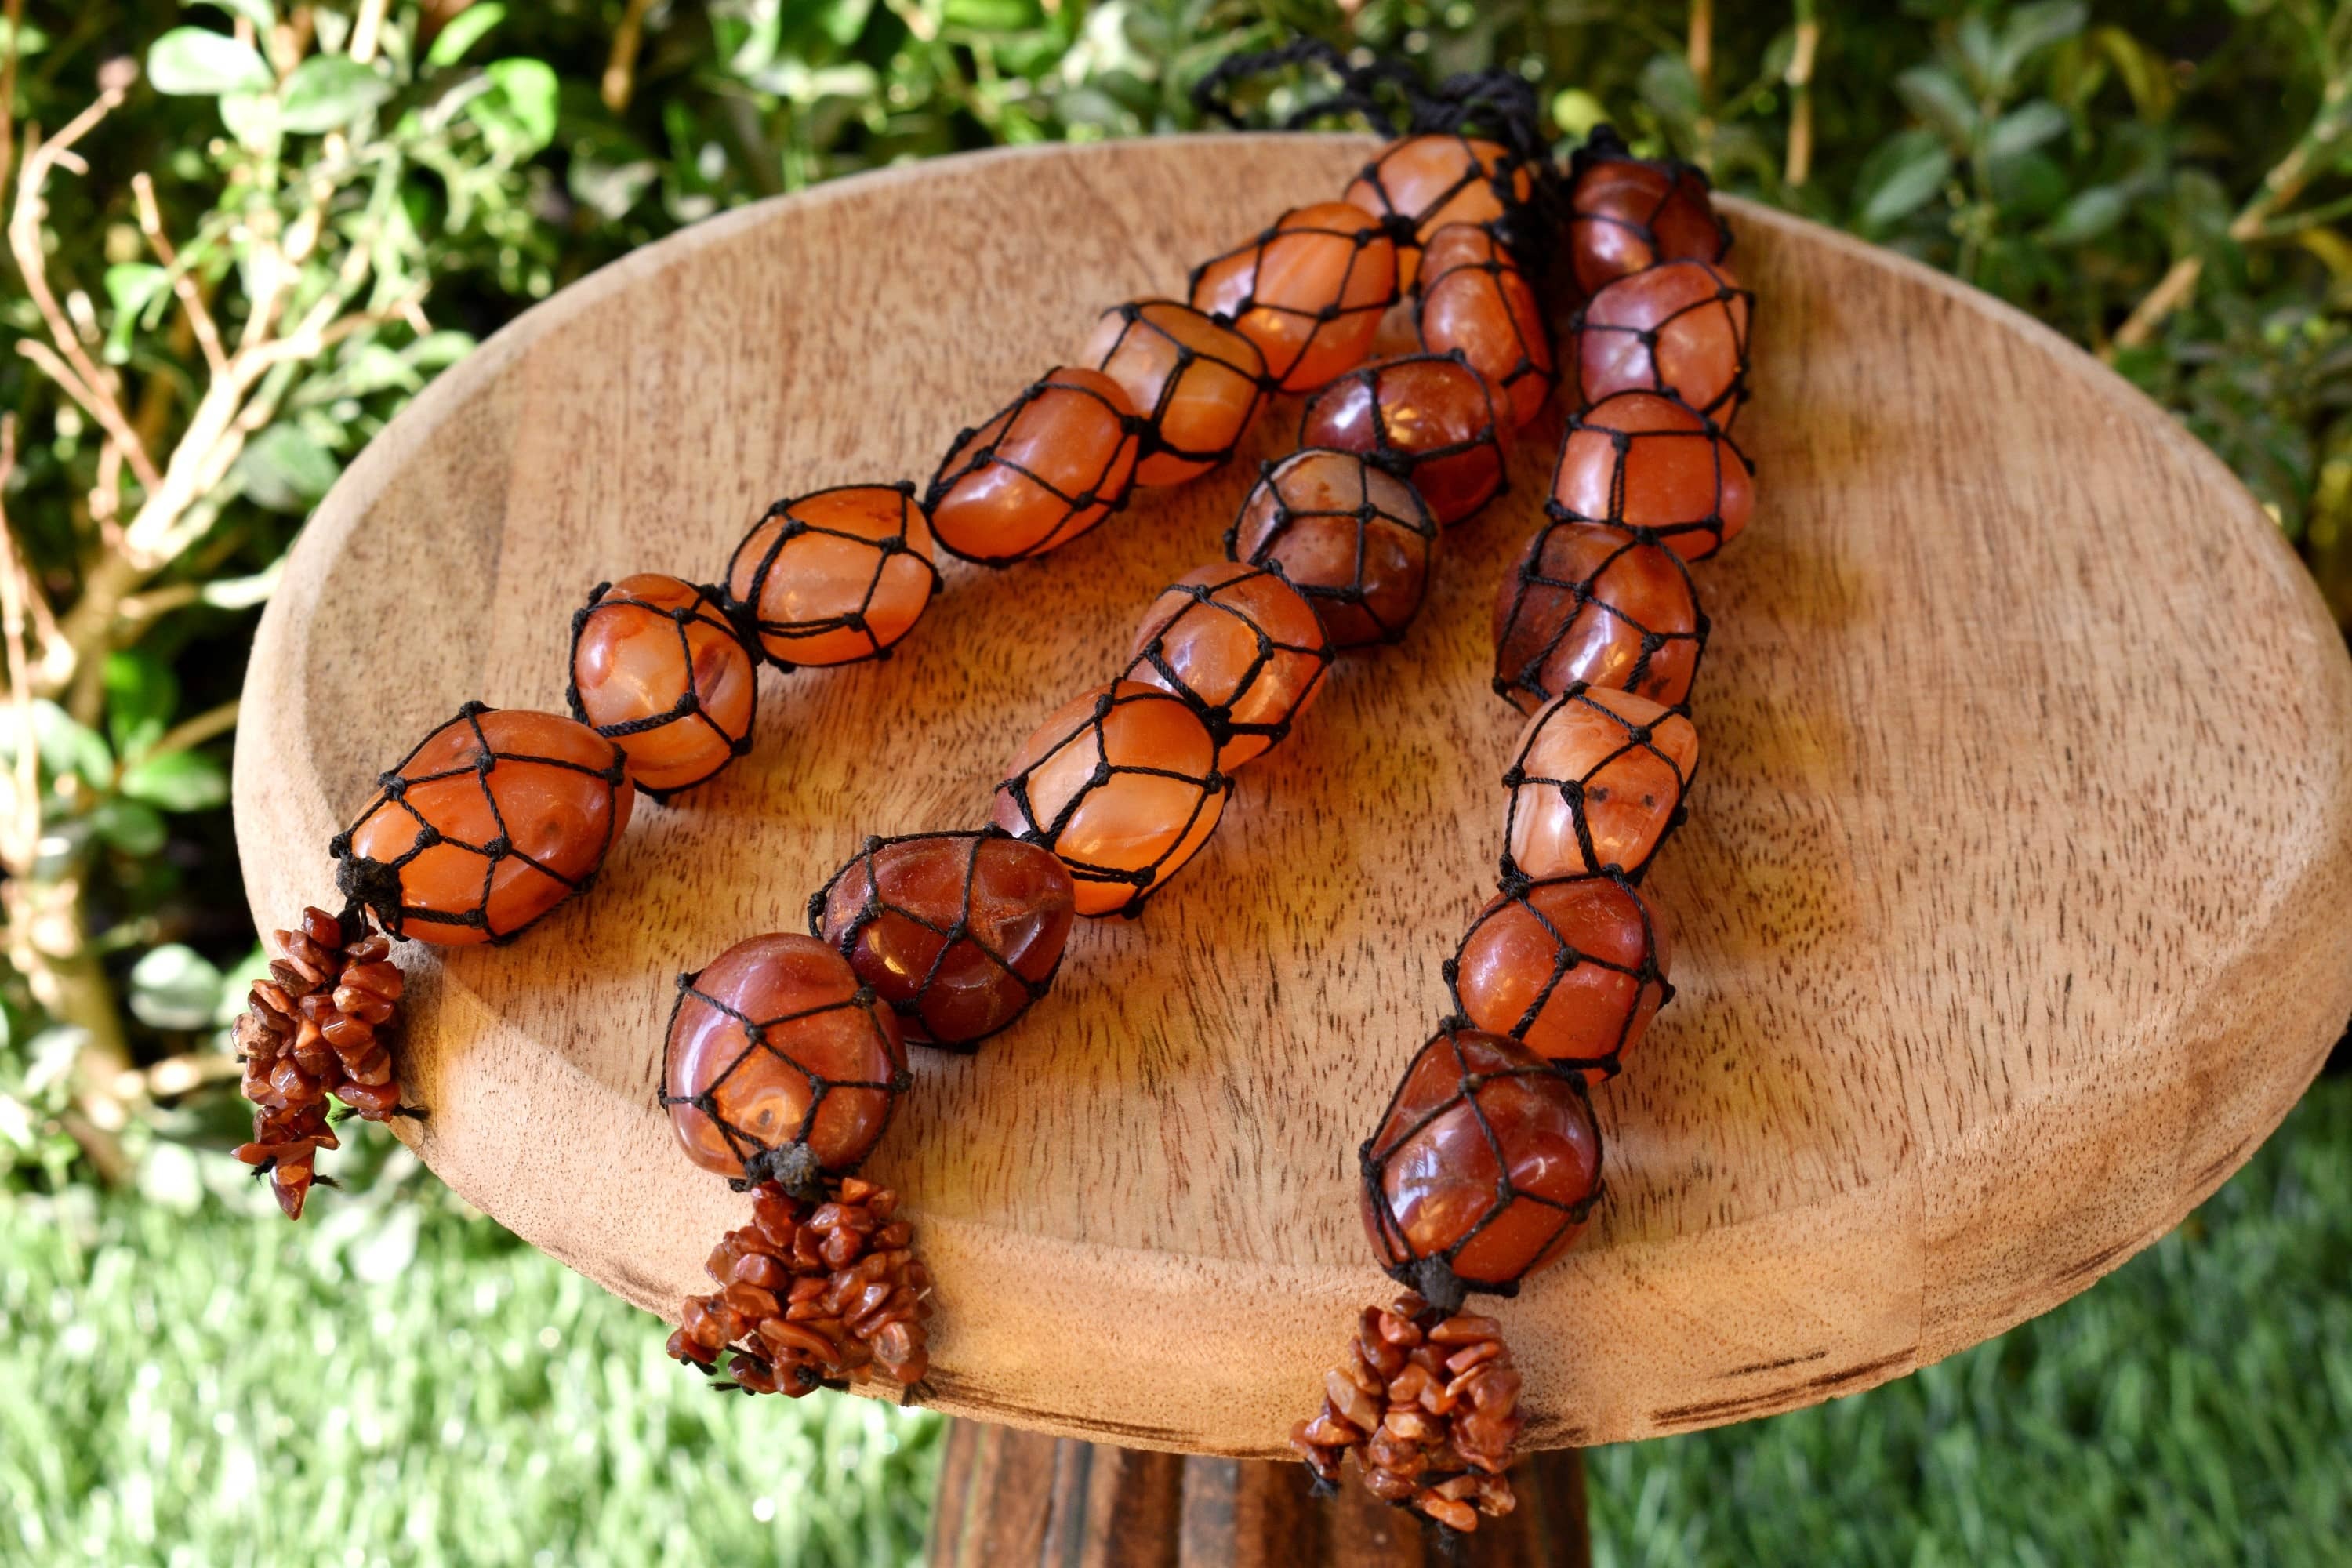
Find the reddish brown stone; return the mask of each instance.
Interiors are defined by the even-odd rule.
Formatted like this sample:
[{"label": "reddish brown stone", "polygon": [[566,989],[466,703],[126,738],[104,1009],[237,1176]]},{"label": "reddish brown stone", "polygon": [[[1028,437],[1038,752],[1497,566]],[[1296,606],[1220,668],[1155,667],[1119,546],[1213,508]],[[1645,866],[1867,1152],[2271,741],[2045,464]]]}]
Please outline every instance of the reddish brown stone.
[{"label": "reddish brown stone", "polygon": [[1292,209],[1260,236],[1194,270],[1190,303],[1229,321],[1259,349],[1283,391],[1311,391],[1361,362],[1370,351],[1382,314],[1397,297],[1397,251],[1377,219],[1355,205],[1337,201]]},{"label": "reddish brown stone", "polygon": [[1421,265],[1421,247],[1439,228],[1452,223],[1477,225],[1493,222],[1528,200],[1532,188],[1532,173],[1497,142],[1452,133],[1432,133],[1403,138],[1388,145],[1346,189],[1344,199],[1380,219],[1401,218],[1411,221],[1415,242],[1402,246],[1398,256],[1399,288],[1412,289]]},{"label": "reddish brown stone", "polygon": [[1751,300],[1722,262],[1673,261],[1618,279],[1596,293],[1578,318],[1578,361],[1582,398],[1591,403],[1625,391],[1653,392],[1672,397],[1726,422],[1744,392]]},{"label": "reddish brown stone", "polygon": [[1753,513],[1753,477],[1744,456],[1719,427],[1678,402],[1651,394],[1620,392],[1571,418],[1554,478],[1553,498],[1572,518],[1651,531],[1687,561],[1703,558],[1742,531]]},{"label": "reddish brown stone", "polygon": [[777,504],[743,537],[729,563],[728,594],[749,611],[763,650],[781,666],[831,666],[878,657],[905,636],[922,615],[937,584],[931,531],[923,511],[904,490],[887,485],[836,487]]},{"label": "reddish brown stone", "polygon": [[1512,795],[1507,818],[1507,852],[1519,872],[1537,879],[1614,870],[1632,875],[1644,867],[1673,824],[1698,757],[1698,737],[1689,720],[1642,697],[1617,691],[1574,688],[1543,708],[1528,721],[1505,781]]},{"label": "reddish brown stone", "polygon": [[1124,502],[1134,477],[1139,447],[1133,407],[1120,384],[1097,370],[1065,366],[1053,371],[954,447],[936,475],[923,501],[938,542],[960,557],[997,566],[1050,551],[1087,532]]},{"label": "reddish brown stone", "polygon": [[1442,354],[1458,350],[1497,394],[1511,428],[1522,427],[1541,407],[1556,377],[1547,325],[1535,290],[1508,251],[1486,226],[1454,224],[1437,230],[1424,248],[1422,288],[1414,311],[1420,341],[1427,352]]},{"label": "reddish brown stone", "polygon": [[1126,679],[1170,691],[1191,701],[1220,742],[1217,764],[1227,772],[1262,754],[1286,734],[1290,724],[1317,697],[1330,654],[1328,640],[1312,606],[1275,571],[1221,562],[1187,574],[1160,595],[1145,616],[1130,648]]},{"label": "reddish brown stone", "polygon": [[1568,237],[1571,266],[1579,287],[1594,294],[1616,279],[1670,259],[1720,260],[1729,247],[1729,237],[1713,210],[1705,176],[1686,164],[1654,163],[1625,156],[1621,144],[1602,144],[1578,153],[1571,173]]},{"label": "reddish brown stone", "polygon": [[1150,448],[1134,471],[1137,485],[1163,486],[1183,482],[1213,468],[1231,455],[1264,402],[1265,357],[1248,338],[1188,304],[1155,299],[1116,307],[1102,315],[1082,357],[1120,385],[1149,430]]},{"label": "reddish brown stone", "polygon": [[1434,521],[1412,488],[1351,453],[1309,448],[1273,467],[1246,497],[1226,542],[1229,558],[1258,566],[1274,566],[1314,607],[1334,648],[1345,648],[1399,639],[1421,607],[1438,532]]},{"label": "reddish brown stone", "polygon": [[[657,792],[678,790],[704,781],[730,764],[749,735],[756,706],[756,669],[721,608],[694,584],[661,574],[626,576],[605,589],[575,616],[572,654],[573,714],[615,742],[627,755],[630,775],[639,788]],[[647,720],[665,720],[652,728],[631,729]]]},{"label": "reddish brown stone", "polygon": [[1410,482],[1440,524],[1451,525],[1474,513],[1502,489],[1509,421],[1500,417],[1486,379],[1462,361],[1444,356],[1417,355],[1370,363],[1332,383],[1315,396],[1303,414],[1298,444],[1355,452],[1376,459],[1383,468]]},{"label": "reddish brown stone", "polygon": [[1576,683],[1631,691],[1664,706],[1679,706],[1689,694],[1707,631],[1686,569],[1674,552],[1605,523],[1550,522],[1533,536],[1500,584],[1494,615],[1497,685],[1509,700],[1529,712]]},{"label": "reddish brown stone", "polygon": [[1495,899],[1481,913],[1456,952],[1453,984],[1458,1008],[1475,1028],[1511,1037],[1548,1060],[1583,1065],[1589,1081],[1598,1082],[1637,1041],[1666,997],[1671,948],[1667,931],[1638,891],[1616,879],[1591,877],[1538,883],[1514,897]]}]

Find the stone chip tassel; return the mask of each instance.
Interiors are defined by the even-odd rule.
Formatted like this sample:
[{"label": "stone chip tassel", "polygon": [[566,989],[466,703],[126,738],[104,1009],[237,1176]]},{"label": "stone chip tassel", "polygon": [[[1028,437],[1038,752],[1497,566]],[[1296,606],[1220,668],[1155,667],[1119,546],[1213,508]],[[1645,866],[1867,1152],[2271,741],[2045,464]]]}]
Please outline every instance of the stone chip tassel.
[{"label": "stone chip tassel", "polygon": [[268,1177],[282,1211],[298,1219],[315,1176],[315,1152],[340,1146],[328,1120],[329,1096],[338,1098],[366,1120],[383,1121],[397,1114],[421,1114],[401,1105],[401,1089],[382,1036],[393,1022],[403,987],[403,973],[388,961],[386,939],[362,929],[355,937],[335,916],[315,907],[307,909],[297,929],[273,932],[278,953],[268,978],[256,982],[232,1032],[244,1063],[242,1092],[257,1107],[254,1140],[236,1148],[236,1157]]},{"label": "stone chip tassel", "polygon": [[931,1276],[912,1250],[912,1226],[895,1216],[896,1193],[848,1176],[828,1201],[812,1204],[793,1198],[773,1182],[754,1188],[754,1223],[728,1233],[709,1258],[708,1269],[721,1289],[686,1300],[682,1326],[668,1338],[669,1355],[711,1373],[730,1352],[734,1385],[751,1393],[780,1393],[798,1397],[873,1363],[903,1386],[919,1383],[929,1367],[924,1322],[930,1315]]},{"label": "stone chip tassel", "polygon": [[1517,1503],[1507,1476],[1522,1422],[1516,1410],[1521,1382],[1494,1318],[1437,1310],[1409,1291],[1386,1309],[1366,1308],[1346,1359],[1326,1373],[1326,1400],[1318,1417],[1297,1425],[1289,1440],[1321,1484],[1337,1485],[1346,1455],[1354,1452],[1367,1489],[1395,1505],[1413,1509],[1456,1532],[1475,1531],[1479,1512],[1500,1517]]}]

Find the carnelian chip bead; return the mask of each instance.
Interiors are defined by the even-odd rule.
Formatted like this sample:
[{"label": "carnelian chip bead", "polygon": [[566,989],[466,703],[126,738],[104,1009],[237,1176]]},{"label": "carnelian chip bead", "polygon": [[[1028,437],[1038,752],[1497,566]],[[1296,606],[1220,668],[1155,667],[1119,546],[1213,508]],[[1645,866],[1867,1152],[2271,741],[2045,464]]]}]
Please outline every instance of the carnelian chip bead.
[{"label": "carnelian chip bead", "polygon": [[908,485],[851,485],[829,489],[774,503],[737,545],[729,563],[728,592],[738,613],[751,628],[769,660],[780,668],[837,665],[884,657],[919,621],[938,585],[930,526]]},{"label": "carnelian chip bead", "polygon": [[925,495],[923,504],[938,543],[960,557],[993,567],[1041,554],[1081,536],[1125,502],[1136,470],[1142,422],[1119,383],[1097,370],[1065,366],[1050,372],[979,428],[960,433]]},{"label": "carnelian chip bead", "polygon": [[1523,1277],[1557,1258],[1579,1237],[1601,1192],[1601,1137],[1581,1075],[1562,1072],[1509,1037],[1449,1023],[1426,1043],[1408,1065],[1373,1136],[1361,1147],[1362,1210],[1366,1231],[1388,1272],[1443,1310],[1458,1310],[1466,1289],[1512,1296]]},{"label": "carnelian chip bead", "polygon": [[1540,410],[1555,381],[1555,363],[1542,307],[1526,274],[1489,226],[1455,224],[1439,229],[1425,246],[1421,286],[1413,314],[1423,349],[1437,355],[1457,352],[1496,390],[1512,429],[1524,426]]},{"label": "carnelian chip bead", "polygon": [[1134,483],[1149,487],[1179,484],[1207,471],[1232,456],[1266,397],[1265,358],[1251,339],[1190,305],[1169,300],[1149,300],[1115,306],[1100,317],[1081,357],[1119,385],[1143,421],[1143,455],[1135,470]]},{"label": "carnelian chip bead", "polygon": [[1204,843],[1219,820],[1229,785],[1217,765],[1215,742],[1202,720],[1185,700],[1150,686],[1124,679],[1085,692],[1051,714],[1018,750],[996,792],[992,820],[1007,833],[1053,851],[1070,870],[1076,884],[1076,910],[1081,915],[1134,914]]},{"label": "carnelian chip bead", "polygon": [[991,832],[960,832],[870,839],[810,901],[811,931],[844,954],[859,979],[897,1013],[906,1038],[966,1052],[1014,1022],[1049,988],[1074,923],[1076,890],[1069,870],[1046,849]]},{"label": "carnelian chip bead", "polygon": [[331,845],[340,890],[366,908],[385,932],[441,946],[509,941],[589,881],[628,822],[635,794],[621,746],[584,724],[561,715],[468,703],[381,778],[379,793]]},{"label": "carnelian chip bead", "polygon": [[1298,444],[1356,452],[1412,486],[1439,523],[1449,526],[1471,515],[1502,490],[1508,425],[1499,417],[1488,383],[1458,355],[1417,354],[1377,362],[1351,372],[1319,391],[1303,412]]},{"label": "carnelian chip bead", "polygon": [[1370,350],[1382,315],[1397,297],[1397,247],[1378,218],[1348,202],[1334,202],[1292,209],[1252,240],[1194,268],[1188,291],[1192,306],[1230,322],[1261,351],[1272,380],[1284,391],[1305,391],[1318,387],[1362,361]]},{"label": "carnelian chip bead", "polygon": [[1219,745],[1217,766],[1227,773],[1263,753],[1287,735],[1294,720],[1317,698],[1333,650],[1313,607],[1277,571],[1220,562],[1188,573],[1157,597],[1139,628],[1123,679],[1171,692],[1192,705]]},{"label": "carnelian chip bead", "polygon": [[1654,162],[1633,157],[1612,128],[1599,128],[1571,160],[1568,197],[1568,240],[1572,268],[1579,286],[1591,295],[1615,279],[1671,260],[1720,261],[1729,249],[1730,233],[1713,209],[1706,178],[1699,170],[1677,162]]},{"label": "carnelian chip bead", "polygon": [[1235,562],[1274,568],[1313,605],[1334,649],[1400,640],[1423,602],[1438,527],[1413,488],[1353,453],[1310,447],[1269,467],[1246,497],[1226,538],[1227,555]]},{"label": "carnelian chip bead", "polygon": [[1745,395],[1753,295],[1739,287],[1725,263],[1668,261],[1612,281],[1591,299],[1575,320],[1580,395],[1590,403],[1626,391],[1654,392],[1672,398],[1727,424]]},{"label": "carnelian chip bead", "polygon": [[1500,585],[1494,613],[1496,692],[1528,712],[1578,683],[1633,692],[1668,708],[1681,708],[1688,698],[1709,629],[1684,560],[1664,545],[1607,524],[1553,521],[1536,531]]},{"label": "carnelian chip bead", "polygon": [[1591,1083],[1612,1075],[1673,991],[1667,978],[1671,954],[1669,935],[1640,892],[1622,878],[1588,875],[1522,885],[1491,901],[1475,921],[1445,970],[1459,1014],[1478,1029],[1507,1036],[1559,1068],[1580,1070]]},{"label": "carnelian chip bead", "polygon": [[1682,816],[1681,805],[1699,754],[1696,731],[1687,718],[1631,693],[1577,686],[1564,692],[1531,717],[1502,782],[1510,794],[1506,820],[1505,875],[1538,879],[1598,872],[1639,875]]},{"label": "carnelian chip bead", "polygon": [[640,790],[659,799],[706,781],[749,750],[758,700],[755,665],[716,592],[660,574],[638,574],[597,587],[573,616],[569,702],[572,717],[616,742],[627,755],[630,777]]},{"label": "carnelian chip bead", "polygon": [[800,933],[768,933],[738,942],[695,974],[682,975],[666,1040],[661,1098],[682,1151],[697,1164],[750,1186],[772,1180],[803,1199],[819,1195],[822,1177],[851,1173],[880,1140],[897,1098],[911,1082],[896,1016],[860,981],[843,954],[818,939]]},{"label": "carnelian chip bead", "polygon": [[1752,472],[1743,453],[1723,429],[1680,402],[1648,393],[1619,393],[1570,417],[1553,479],[1552,498],[1559,513],[1570,520],[1603,522],[1654,536],[1689,562],[1704,558],[1738,534],[1751,519],[1754,504]]},{"label": "carnelian chip bead", "polygon": [[1399,238],[1398,283],[1401,289],[1412,289],[1421,265],[1421,246],[1439,228],[1450,223],[1482,224],[1502,219],[1525,206],[1533,190],[1532,170],[1505,145],[1490,140],[1453,133],[1427,133],[1393,141],[1368,163],[1343,194],[1345,200],[1384,222]]}]

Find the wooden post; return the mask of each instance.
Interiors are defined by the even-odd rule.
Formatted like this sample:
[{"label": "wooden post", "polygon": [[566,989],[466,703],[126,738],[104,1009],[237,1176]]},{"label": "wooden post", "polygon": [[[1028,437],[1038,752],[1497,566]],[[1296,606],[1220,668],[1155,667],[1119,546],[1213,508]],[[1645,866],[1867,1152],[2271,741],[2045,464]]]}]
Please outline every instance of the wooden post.
[{"label": "wooden post", "polygon": [[1421,1520],[1372,1498],[1350,1481],[1335,1499],[1316,1500],[1301,1465],[1136,1451],[954,1419],[949,1426],[929,1555],[930,1568],[1587,1568],[1590,1559],[1581,1459],[1574,1449],[1530,1455],[1511,1472],[1520,1506],[1504,1520],[1485,1520],[1452,1558]]}]

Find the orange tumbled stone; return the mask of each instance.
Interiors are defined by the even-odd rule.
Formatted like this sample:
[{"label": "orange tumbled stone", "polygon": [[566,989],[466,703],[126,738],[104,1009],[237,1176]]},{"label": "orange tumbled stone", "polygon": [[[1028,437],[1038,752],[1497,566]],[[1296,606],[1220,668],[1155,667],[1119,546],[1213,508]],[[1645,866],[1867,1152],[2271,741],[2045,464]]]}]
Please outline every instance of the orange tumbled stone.
[{"label": "orange tumbled stone", "polygon": [[1331,656],[1329,641],[1313,608],[1277,572],[1241,564],[1221,563],[1191,571],[1162,593],[1146,614],[1130,649],[1126,679],[1168,690],[1190,701],[1219,744],[1218,766],[1227,772],[1260,755],[1286,735],[1294,720],[1315,700]]},{"label": "orange tumbled stone", "polygon": [[1378,219],[1357,206],[1340,201],[1292,209],[1250,242],[1196,268],[1191,279],[1191,304],[1230,321],[1262,352],[1270,375],[1286,391],[1306,391],[1320,385],[1361,362],[1370,352],[1383,313],[1397,297],[1397,249]]},{"label": "orange tumbled stone", "polygon": [[1413,489],[1352,453],[1308,448],[1270,468],[1246,497],[1225,542],[1229,559],[1256,566],[1273,566],[1312,605],[1335,649],[1401,639],[1423,601],[1438,527]]},{"label": "orange tumbled stone", "polygon": [[1537,531],[1500,585],[1494,615],[1496,689],[1528,712],[1578,683],[1633,692],[1671,708],[1687,699],[1709,629],[1682,558],[1665,547],[1607,524],[1552,521]]},{"label": "orange tumbled stone", "polygon": [[1075,887],[1068,869],[1053,854],[1036,846],[987,833],[944,833],[869,841],[858,856],[840,869],[811,906],[814,932],[844,954],[859,978],[897,1012],[907,1038],[965,1051],[1016,1021],[1054,976],[1074,923]]},{"label": "orange tumbled stone", "polygon": [[1687,560],[1702,559],[1741,532],[1753,513],[1754,493],[1751,471],[1743,453],[1718,426],[1676,401],[1647,393],[1619,393],[1571,417],[1554,477],[1552,497],[1570,518],[1647,531]]},{"label": "orange tumbled stone", "polygon": [[1119,385],[1146,425],[1145,454],[1134,471],[1137,485],[1171,486],[1198,476],[1231,457],[1265,400],[1265,363],[1256,345],[1240,332],[1190,306],[1173,300],[1150,300],[1117,306],[1102,314],[1082,357]]},{"label": "orange tumbled stone", "polygon": [[1563,693],[1531,717],[1503,782],[1510,793],[1506,831],[1508,868],[1535,879],[1611,871],[1632,875],[1643,869],[1679,818],[1679,807],[1697,761],[1698,738],[1688,719],[1631,693],[1579,687]]},{"label": "orange tumbled stone", "polygon": [[1476,1028],[1514,1037],[1546,1060],[1582,1068],[1589,1082],[1611,1076],[1671,993],[1666,978],[1671,953],[1668,934],[1637,890],[1616,878],[1587,877],[1539,882],[1486,905],[1455,954],[1452,983],[1458,1009]]},{"label": "orange tumbled stone", "polygon": [[978,429],[961,436],[932,481],[923,501],[938,542],[955,554],[983,564],[1001,565],[1050,551],[1087,532],[1124,502],[1134,477],[1139,447],[1137,413],[1119,384],[1097,370],[1063,366],[1049,373]]},{"label": "orange tumbled stone", "polygon": [[730,560],[727,592],[748,613],[764,652],[782,668],[837,665],[879,657],[906,635],[924,612],[938,584],[929,524],[906,487],[856,485],[833,488],[777,503],[746,533]]},{"label": "orange tumbled stone", "polygon": [[1437,1306],[1458,1304],[1463,1288],[1508,1292],[1523,1277],[1557,1258],[1580,1235],[1600,1187],[1601,1141],[1581,1076],[1557,1072],[1540,1058],[1505,1036],[1450,1026],[1427,1042],[1405,1069],[1387,1111],[1364,1150],[1367,1175],[1362,1205],[1366,1231],[1385,1267]]},{"label": "orange tumbled stone", "polygon": [[1539,411],[1554,382],[1554,363],[1548,330],[1535,289],[1509,253],[1486,226],[1454,224],[1437,230],[1424,248],[1423,286],[1415,306],[1415,322],[1423,348],[1434,354],[1457,352],[1487,381],[1506,406],[1509,426],[1521,427]]},{"label": "orange tumbled stone", "polygon": [[1457,357],[1423,354],[1377,362],[1352,372],[1318,392],[1302,415],[1298,444],[1356,452],[1411,484],[1440,524],[1451,525],[1472,514],[1502,489],[1507,424],[1499,418],[1486,380]]},{"label": "orange tumbled stone", "polygon": [[435,944],[461,945],[512,937],[586,883],[625,826],[635,797],[621,747],[582,723],[556,714],[468,705],[404,759],[351,828],[331,844],[341,890],[366,904],[384,931]]},{"label": "orange tumbled stone", "polygon": [[694,975],[683,977],[665,1047],[662,1097],[681,1149],[696,1164],[736,1180],[778,1182],[799,1195],[814,1196],[820,1174],[852,1172],[879,1141],[898,1095],[908,1085],[905,1052],[895,1016],[866,992],[842,953],[815,938],[797,933],[770,933],[738,942]]},{"label": "orange tumbled stone", "polygon": [[1685,260],[1719,261],[1729,248],[1730,237],[1713,209],[1706,179],[1698,170],[1679,163],[1655,163],[1631,157],[1614,133],[1603,127],[1573,159],[1570,176],[1568,240],[1571,264],[1579,287],[1594,294],[1615,279],[1664,261]]},{"label": "orange tumbled stone", "polygon": [[1403,220],[1397,227],[1409,225],[1414,239],[1402,246],[1398,259],[1399,289],[1411,289],[1419,272],[1422,245],[1439,228],[1449,223],[1482,224],[1499,219],[1530,199],[1533,174],[1499,142],[1453,133],[1430,133],[1403,138],[1390,144],[1348,186],[1343,198],[1378,218]]},{"label": "orange tumbled stone", "polygon": [[642,573],[599,588],[573,618],[571,700],[573,715],[618,744],[627,755],[630,776],[638,788],[659,796],[709,779],[747,749],[756,708],[757,682],[752,658],[719,605],[701,588],[673,576]]},{"label": "orange tumbled stone", "polygon": [[1088,691],[1057,710],[1022,744],[996,791],[992,820],[1008,833],[1052,850],[1068,868],[1076,882],[1076,911],[1087,916],[1136,912],[1203,845],[1220,817],[1228,787],[1216,764],[1216,747],[1205,724],[1182,700],[1150,686],[1123,679]]},{"label": "orange tumbled stone", "polygon": [[1674,260],[1613,280],[1591,298],[1577,319],[1578,363],[1582,398],[1591,403],[1624,391],[1653,392],[1675,398],[1700,412],[1727,422],[1744,393],[1752,299],[1721,263]]}]

